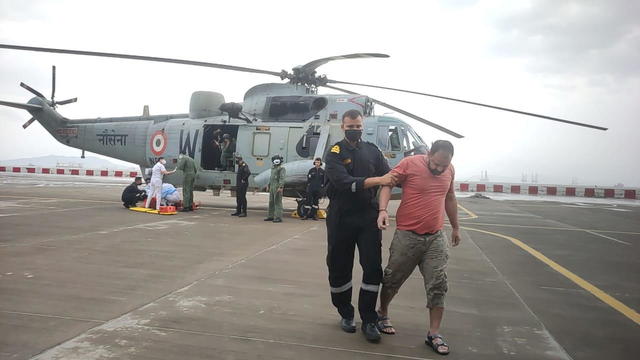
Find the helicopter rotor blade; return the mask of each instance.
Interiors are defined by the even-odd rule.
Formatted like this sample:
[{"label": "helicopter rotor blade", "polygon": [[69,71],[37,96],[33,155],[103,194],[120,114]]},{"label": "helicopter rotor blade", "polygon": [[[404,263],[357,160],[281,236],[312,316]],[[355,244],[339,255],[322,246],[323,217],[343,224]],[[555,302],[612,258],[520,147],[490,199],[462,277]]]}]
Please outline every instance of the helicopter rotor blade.
[{"label": "helicopter rotor blade", "polygon": [[327,83],[341,84],[361,86],[401,92],[431,97],[464,103],[479,106],[505,111],[526,115],[569,124],[606,131],[608,128],[598,126],[589,124],[571,121],[539,114],[528,112],[502,107],[481,103],[475,102],[454,98],[408,90],[382,86],[349,82],[340,81],[327,79]]},{"label": "helicopter rotor blade", "polygon": [[22,125],[23,129],[25,129],[33,123],[36,119],[37,118],[33,117],[30,119]]},{"label": "helicopter rotor blade", "polygon": [[54,64],[52,67],[52,88],[51,101],[55,106],[55,101],[54,99],[56,87],[56,68]]},{"label": "helicopter rotor blade", "polygon": [[75,98],[73,98],[61,101],[58,101],[54,104],[59,105],[64,105],[77,102],[77,97]]},{"label": "helicopter rotor blade", "polygon": [[[446,133],[456,138],[463,138],[464,136],[446,128],[416,115],[408,112],[402,109],[381,101],[373,98],[369,97],[372,101],[382,106],[386,107],[427,125]],[[344,89],[333,86],[327,85],[322,85],[329,88],[354,95],[359,95],[358,93]]]},{"label": "helicopter rotor blade", "polygon": [[331,61],[347,59],[364,58],[386,58],[391,57],[387,54],[375,53],[353,53],[355,54],[350,54],[323,58],[312,61],[300,67],[306,71],[312,71],[325,64]]},{"label": "helicopter rotor blade", "polygon": [[22,82],[21,81],[20,86],[24,88],[35,95],[42,98],[46,98],[45,97],[43,94],[32,88],[26,84]]},{"label": "helicopter rotor blade", "polygon": [[244,67],[229,65],[179,59],[158,57],[134,55],[113,53],[86,51],[63,49],[36,47],[22,46],[16,45],[0,44],[0,48],[29,51],[53,53],[91,56],[116,58],[147,61],[151,61],[169,63],[189,65],[213,68],[218,68],[228,70],[253,73],[266,74],[280,77],[283,73],[279,72]]}]

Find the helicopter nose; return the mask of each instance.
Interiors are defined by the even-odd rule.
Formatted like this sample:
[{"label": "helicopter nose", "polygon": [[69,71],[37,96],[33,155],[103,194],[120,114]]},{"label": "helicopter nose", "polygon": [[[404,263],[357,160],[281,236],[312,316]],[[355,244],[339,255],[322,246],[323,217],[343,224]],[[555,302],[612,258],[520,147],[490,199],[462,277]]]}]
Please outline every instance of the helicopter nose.
[{"label": "helicopter nose", "polygon": [[270,178],[270,174],[271,170],[269,169],[262,172],[255,177],[254,180],[256,187],[261,189],[267,186],[269,182]]}]

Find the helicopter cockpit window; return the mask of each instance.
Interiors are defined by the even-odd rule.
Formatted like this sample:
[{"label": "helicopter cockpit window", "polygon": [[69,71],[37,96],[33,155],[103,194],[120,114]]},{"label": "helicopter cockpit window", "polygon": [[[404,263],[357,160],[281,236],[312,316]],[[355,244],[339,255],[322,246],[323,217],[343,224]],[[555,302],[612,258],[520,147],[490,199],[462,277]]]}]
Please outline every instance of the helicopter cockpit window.
[{"label": "helicopter cockpit window", "polygon": [[428,152],[428,148],[420,137],[412,128],[408,128],[402,127],[402,133],[404,152],[405,156],[421,154],[425,154]]},{"label": "helicopter cockpit window", "polygon": [[327,99],[323,97],[313,96],[275,96],[268,99],[267,105],[268,107],[268,116],[269,120],[274,121],[302,122],[311,118],[326,107],[328,103]]},{"label": "helicopter cockpit window", "polygon": [[400,151],[402,150],[401,145],[400,135],[400,131],[399,127],[395,126],[389,126],[388,131],[389,140],[389,144],[391,149],[391,151]]},{"label": "helicopter cockpit window", "polygon": [[388,149],[389,136],[388,131],[388,126],[378,126],[377,136],[376,143],[380,150],[385,151]]}]

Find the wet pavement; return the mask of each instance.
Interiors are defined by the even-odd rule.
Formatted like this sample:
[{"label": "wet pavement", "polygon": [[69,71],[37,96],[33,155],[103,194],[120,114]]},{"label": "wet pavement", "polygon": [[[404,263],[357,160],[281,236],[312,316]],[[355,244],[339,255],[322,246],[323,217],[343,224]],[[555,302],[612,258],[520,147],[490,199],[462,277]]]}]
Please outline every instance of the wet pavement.
[{"label": "wet pavement", "polygon": [[[118,200],[125,180],[0,175],[0,359],[386,359],[435,359],[441,357],[425,346],[427,315],[421,276],[417,270],[400,290],[389,311],[398,335],[384,336],[380,344],[368,344],[360,333],[345,334],[338,328],[338,316],[330,303],[326,267],[326,230],[324,221],[302,221],[288,216],[282,224],[264,222],[267,194],[250,194],[248,218],[229,217],[235,202],[225,191],[219,198],[207,193],[195,193],[204,206],[197,212],[166,216],[132,212],[123,208]],[[451,346],[450,359],[626,359],[640,358],[634,341],[640,337],[640,205],[637,201],[585,203],[580,199],[566,202],[466,199],[460,197],[463,243],[450,251],[449,290],[442,333]],[[384,231],[384,261],[393,232]],[[358,264],[354,270],[354,287],[361,274]],[[285,207],[293,208],[296,202],[286,199]]]}]

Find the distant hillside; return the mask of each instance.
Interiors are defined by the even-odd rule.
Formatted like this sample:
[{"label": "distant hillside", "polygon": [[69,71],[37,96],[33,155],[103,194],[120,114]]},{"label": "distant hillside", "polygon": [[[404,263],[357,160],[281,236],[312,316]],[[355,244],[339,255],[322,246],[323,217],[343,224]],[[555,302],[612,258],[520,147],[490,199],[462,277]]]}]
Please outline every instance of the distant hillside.
[{"label": "distant hillside", "polygon": [[6,160],[0,160],[0,165],[15,166],[55,167],[57,166],[72,167],[77,167],[89,169],[130,169],[134,170],[138,168],[134,165],[117,164],[105,159],[87,156],[87,157],[83,159],[79,157],[49,155],[47,156],[37,157]]}]

